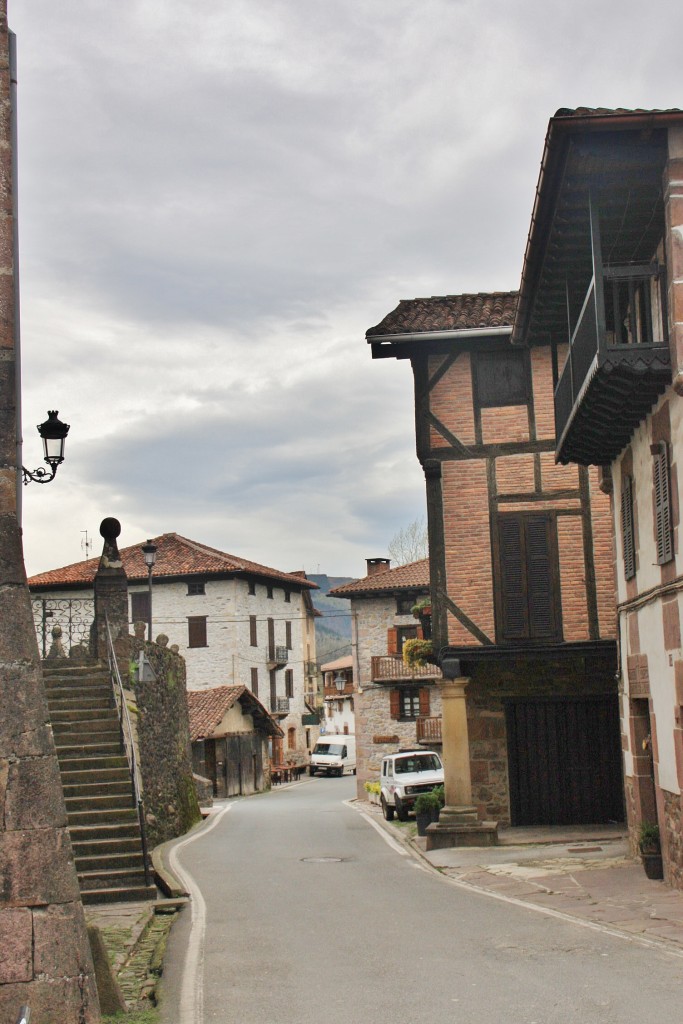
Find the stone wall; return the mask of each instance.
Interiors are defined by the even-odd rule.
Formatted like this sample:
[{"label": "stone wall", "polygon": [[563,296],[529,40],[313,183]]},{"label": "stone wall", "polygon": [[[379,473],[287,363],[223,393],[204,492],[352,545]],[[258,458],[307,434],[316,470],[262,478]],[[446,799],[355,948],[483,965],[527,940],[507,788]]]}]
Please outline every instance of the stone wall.
[{"label": "stone wall", "polygon": [[[116,641],[117,656],[135,696],[135,709],[148,843],[150,848],[185,832],[201,818],[193,777],[186,692],[186,673],[184,659],[166,646],[147,642],[137,637],[127,636]],[[141,649],[152,666],[156,678],[148,681],[140,678],[136,666]]]},{"label": "stone wall", "polygon": [[662,845],[665,877],[668,883],[677,889],[683,889],[683,808],[680,794],[676,794],[663,790],[662,794],[663,798],[664,826],[662,840]]}]

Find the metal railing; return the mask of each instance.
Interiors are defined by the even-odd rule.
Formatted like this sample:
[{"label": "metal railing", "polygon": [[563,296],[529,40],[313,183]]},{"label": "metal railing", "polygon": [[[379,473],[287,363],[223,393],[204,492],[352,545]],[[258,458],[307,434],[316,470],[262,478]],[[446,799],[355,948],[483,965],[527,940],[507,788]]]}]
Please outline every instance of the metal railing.
[{"label": "metal railing", "polygon": [[118,712],[121,731],[122,740],[128,762],[133,788],[133,792],[138,814],[141,837],[145,882],[146,886],[151,884],[148,860],[148,852],[142,793],[142,781],[136,754],[131,721],[115,651],[108,618],[105,611],[105,620],[108,662],[115,703]]},{"label": "metal railing", "polygon": [[268,662],[283,665],[288,663],[288,648],[284,646],[269,645],[268,654]]},{"label": "metal railing", "polygon": [[373,682],[399,680],[407,680],[422,678],[441,679],[442,675],[441,669],[436,665],[428,664],[421,666],[407,666],[399,656],[372,656],[371,661],[371,677]]},{"label": "metal railing", "polygon": [[279,713],[288,714],[290,709],[290,698],[288,697],[277,696],[272,702],[272,706],[271,710],[275,713]]},{"label": "metal railing", "polygon": [[39,598],[34,597],[31,602],[35,628],[42,659],[47,658],[52,643],[51,632],[54,626],[59,625],[62,631],[62,642],[67,654],[71,647],[81,644],[89,644],[92,624],[94,620],[94,598]]}]

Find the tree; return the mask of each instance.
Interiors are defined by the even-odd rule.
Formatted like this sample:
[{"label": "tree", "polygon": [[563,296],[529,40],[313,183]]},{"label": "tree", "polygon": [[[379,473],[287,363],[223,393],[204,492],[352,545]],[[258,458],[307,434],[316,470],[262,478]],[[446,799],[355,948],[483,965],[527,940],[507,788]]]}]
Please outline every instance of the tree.
[{"label": "tree", "polygon": [[388,552],[395,566],[401,565],[427,558],[429,553],[427,528],[424,516],[413,521],[398,531],[388,544]]}]

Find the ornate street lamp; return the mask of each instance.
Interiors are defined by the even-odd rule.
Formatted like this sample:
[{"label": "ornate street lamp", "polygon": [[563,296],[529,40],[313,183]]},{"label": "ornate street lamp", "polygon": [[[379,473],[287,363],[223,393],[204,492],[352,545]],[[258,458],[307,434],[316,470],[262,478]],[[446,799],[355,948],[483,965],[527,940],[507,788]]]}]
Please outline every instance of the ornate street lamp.
[{"label": "ornate street lamp", "polygon": [[43,484],[51,481],[55,477],[58,466],[64,461],[64,454],[65,442],[70,426],[59,420],[57,411],[48,411],[48,419],[36,427],[43,441],[44,453],[44,460],[50,467],[51,473],[41,467],[32,472],[22,466],[23,483],[36,482]]},{"label": "ornate street lamp", "polygon": [[157,547],[149,538],[146,543],[141,547],[148,573],[148,640],[152,642],[152,573],[156,561]]},{"label": "ornate street lamp", "polygon": [[340,694],[345,689],[346,681],[344,674],[342,672],[338,672],[334,677],[333,681],[336,688]]}]

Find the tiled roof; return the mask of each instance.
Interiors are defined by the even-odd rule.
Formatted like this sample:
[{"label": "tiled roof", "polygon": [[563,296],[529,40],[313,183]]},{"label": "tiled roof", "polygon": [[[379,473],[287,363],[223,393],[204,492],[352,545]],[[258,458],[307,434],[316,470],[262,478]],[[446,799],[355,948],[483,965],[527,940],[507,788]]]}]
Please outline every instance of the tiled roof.
[{"label": "tiled roof", "polygon": [[424,559],[394,568],[385,570],[340,586],[329,591],[330,596],[344,597],[390,591],[428,589],[430,585],[429,559]]},{"label": "tiled roof", "polygon": [[681,113],[680,108],[660,108],[656,109],[630,108],[576,107],[578,108],[561,108],[556,111],[554,115],[555,118],[567,117],[588,117],[593,116],[600,117],[644,115],[671,113]]},{"label": "tiled roof", "polygon": [[353,665],[353,655],[348,655],[321,665],[320,667],[323,672],[330,672],[345,669],[352,669]]},{"label": "tiled roof", "polygon": [[226,712],[233,706],[245,689],[245,686],[223,686],[205,690],[187,692],[191,742],[209,736],[220,723]]},{"label": "tiled roof", "polygon": [[282,730],[254,694],[243,685],[217,687],[205,690],[187,691],[187,697],[191,742],[210,736],[220,724],[226,712],[238,702],[242,705],[245,713],[252,714],[257,722],[268,734],[283,736]]},{"label": "tiled roof", "polygon": [[[185,538],[175,533],[167,533],[152,539],[157,548],[156,563],[154,567],[154,578],[199,575],[208,578],[212,575],[237,573],[264,577],[270,580],[285,582],[292,585],[317,589],[317,585],[305,579],[301,572],[287,573],[221,551]],[[48,587],[92,584],[100,561],[98,557],[32,576],[28,582],[30,587]],[[120,554],[129,581],[147,581],[147,570],[140,544],[121,549]]]},{"label": "tiled roof", "polygon": [[398,306],[377,325],[366,332],[367,338],[399,334],[490,328],[513,325],[518,292],[502,292],[439,296],[400,301]]}]

